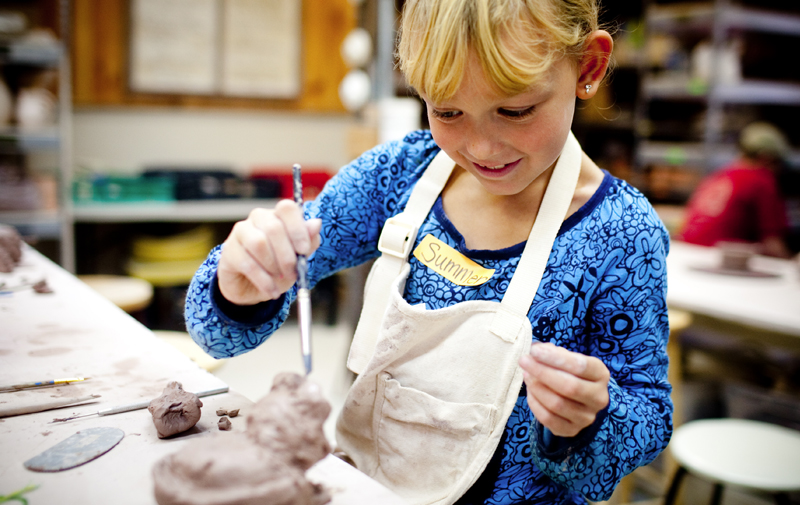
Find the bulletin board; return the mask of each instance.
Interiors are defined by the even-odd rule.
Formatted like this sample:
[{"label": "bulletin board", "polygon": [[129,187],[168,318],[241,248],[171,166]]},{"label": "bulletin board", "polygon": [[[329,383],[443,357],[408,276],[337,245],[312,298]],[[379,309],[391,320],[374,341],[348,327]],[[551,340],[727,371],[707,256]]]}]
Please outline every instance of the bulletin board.
[{"label": "bulletin board", "polygon": [[340,43],[355,25],[356,13],[350,0],[74,0],[72,57],[73,79],[73,102],[76,107],[99,105],[163,105],[167,106],[295,109],[325,112],[345,111],[338,98],[338,85],[348,70],[339,53]]}]

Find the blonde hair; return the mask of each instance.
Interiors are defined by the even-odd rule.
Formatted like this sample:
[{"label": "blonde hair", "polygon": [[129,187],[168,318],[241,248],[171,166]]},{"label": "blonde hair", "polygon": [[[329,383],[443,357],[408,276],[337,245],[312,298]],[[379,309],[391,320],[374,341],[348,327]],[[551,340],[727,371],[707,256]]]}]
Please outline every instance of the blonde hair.
[{"label": "blonde hair", "polygon": [[410,86],[429,97],[433,102],[440,102],[453,96],[459,88],[471,50],[475,51],[487,78],[500,91],[511,95],[524,91],[558,59],[564,56],[580,57],[585,40],[594,31],[598,29],[598,8],[595,0],[407,0],[404,7],[398,47],[399,64]]}]

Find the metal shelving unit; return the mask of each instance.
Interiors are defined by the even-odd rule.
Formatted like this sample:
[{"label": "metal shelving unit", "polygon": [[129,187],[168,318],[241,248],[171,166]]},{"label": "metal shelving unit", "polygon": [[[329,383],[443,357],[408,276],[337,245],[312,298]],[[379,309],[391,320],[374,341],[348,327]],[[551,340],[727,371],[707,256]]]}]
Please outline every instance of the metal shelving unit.
[{"label": "metal shelving unit", "polygon": [[[777,81],[745,77],[739,82],[730,82],[721,78],[721,53],[734,33],[739,34],[751,32],[800,38],[800,14],[773,11],[736,4],[729,0],[716,0],[705,2],[664,4],[651,0],[647,5],[645,19],[648,35],[667,34],[677,38],[708,39],[715,57],[711,58],[708,80],[701,80],[685,72],[657,72],[650,68],[641,68],[640,94],[636,113],[637,133],[635,163],[639,171],[652,164],[674,165],[678,163],[694,167],[704,173],[712,171],[737,156],[736,147],[724,138],[723,129],[726,123],[725,108],[733,106],[785,106],[800,107],[800,82]],[[652,133],[657,131],[650,113],[652,105],[657,101],[676,104],[693,104],[704,111],[702,134],[694,141],[665,141]],[[796,151],[789,162],[800,168],[800,152]]]},{"label": "metal shelving unit", "polygon": [[205,200],[162,202],[120,203],[79,205],[73,208],[73,217],[75,222],[88,223],[160,222],[221,222],[238,221],[246,218],[252,209],[259,207],[266,208],[273,208],[278,201],[273,199],[233,199],[231,200]]},{"label": "metal shelving unit", "polygon": [[33,235],[39,238],[57,240],[59,244],[59,263],[68,270],[74,271],[75,264],[74,251],[74,237],[70,188],[71,182],[71,99],[69,54],[66,49],[69,30],[70,0],[56,0],[59,19],[60,40],[56,43],[46,44],[29,41],[23,38],[0,41],[0,67],[14,67],[32,69],[56,69],[58,76],[57,125],[31,129],[12,125],[0,128],[0,150],[5,153],[17,153],[27,157],[42,151],[57,152],[57,166],[51,167],[57,178],[57,210],[34,210],[0,211],[0,222],[15,226],[25,235]]}]

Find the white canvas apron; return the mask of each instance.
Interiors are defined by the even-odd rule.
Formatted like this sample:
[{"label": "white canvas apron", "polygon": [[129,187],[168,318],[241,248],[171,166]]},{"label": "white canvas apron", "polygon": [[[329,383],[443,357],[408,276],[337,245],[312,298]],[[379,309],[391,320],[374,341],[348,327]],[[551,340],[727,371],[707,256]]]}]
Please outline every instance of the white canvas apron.
[{"label": "white canvas apron", "polygon": [[553,243],[573,197],[581,164],[581,148],[570,132],[547,189],[522,257],[502,301],[467,301],[442,309],[426,310],[424,306],[410,306],[402,297],[409,268],[407,258],[418,231],[451,173],[454,163],[443,151],[438,154],[415,187],[404,212],[386,222],[378,245],[383,254],[375,263],[365,286],[365,303],[348,358],[348,367],[357,375],[337,422],[337,445],[352,458],[358,468],[413,504],[452,504],[478,479],[494,453],[523,384],[518,359],[531,348],[532,330],[527,314],[539,285]]}]

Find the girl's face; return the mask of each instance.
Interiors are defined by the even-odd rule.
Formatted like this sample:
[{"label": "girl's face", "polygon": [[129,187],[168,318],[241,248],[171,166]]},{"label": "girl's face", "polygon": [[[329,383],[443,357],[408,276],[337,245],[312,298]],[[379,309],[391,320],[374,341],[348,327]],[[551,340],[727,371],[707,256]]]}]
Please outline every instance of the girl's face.
[{"label": "girl's face", "polygon": [[509,96],[496,91],[485,77],[477,57],[473,53],[467,66],[461,87],[453,97],[441,103],[433,103],[423,94],[427,107],[427,112],[434,140],[458,165],[474,176],[489,193],[500,196],[520,195],[528,189],[535,190],[531,184],[555,163],[565,143],[573,118],[577,87],[578,67],[566,58],[555,63],[538,82],[520,94]]}]

